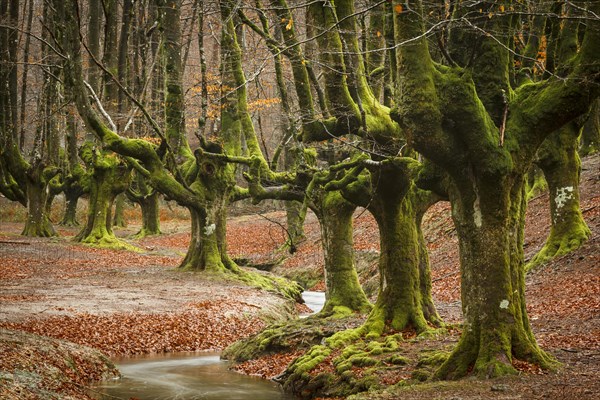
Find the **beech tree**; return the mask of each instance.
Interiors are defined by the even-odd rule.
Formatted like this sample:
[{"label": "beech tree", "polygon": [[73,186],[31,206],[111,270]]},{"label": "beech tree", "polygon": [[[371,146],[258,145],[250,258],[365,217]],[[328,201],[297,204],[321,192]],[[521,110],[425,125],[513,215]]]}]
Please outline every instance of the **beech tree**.
[{"label": "beech tree", "polygon": [[59,106],[58,97],[58,78],[60,67],[60,60],[55,47],[56,43],[52,35],[55,25],[55,16],[48,4],[44,5],[43,16],[46,29],[42,37],[42,52],[46,58],[48,65],[43,71],[43,83],[38,102],[37,112],[40,117],[29,158],[21,149],[18,122],[18,92],[17,75],[19,1],[0,1],[0,41],[2,45],[0,52],[0,177],[0,191],[8,198],[19,202],[27,207],[27,217],[22,235],[47,237],[57,235],[48,216],[47,202],[50,182],[59,172],[59,154],[56,110]]},{"label": "beech tree", "polygon": [[[548,186],[550,205],[551,228],[550,233],[543,247],[525,266],[529,270],[555,257],[566,254],[578,248],[590,237],[591,233],[584,220],[581,212],[579,200],[579,185],[581,165],[578,149],[583,126],[593,111],[593,106],[589,112],[571,121],[548,136],[538,150],[535,163],[542,171]],[[530,41],[526,49],[524,67],[528,69],[529,79],[533,80],[552,74],[565,77],[572,68],[568,61],[575,56],[580,45],[578,31],[579,21],[576,17],[581,13],[572,6],[561,11],[567,16],[573,18],[564,21],[536,16],[529,34]],[[547,48],[545,52],[544,68],[533,68],[533,61],[541,46],[542,27],[546,28]],[[538,20],[547,20],[547,26]],[[560,5],[553,5],[556,9],[560,10]]]},{"label": "beech tree", "polygon": [[[352,1],[337,1],[333,8],[322,2],[315,2],[308,5],[308,17],[314,26],[321,64],[327,66],[322,71],[327,113],[318,116],[315,112],[307,113],[303,120],[302,140],[308,142],[355,134],[361,136],[363,149],[375,149],[372,162],[363,162],[363,166],[370,166],[361,190],[368,189],[360,195],[350,196],[348,190],[342,192],[348,200],[367,208],[374,215],[378,225],[381,243],[381,254],[379,264],[381,286],[376,304],[360,334],[377,336],[389,329],[398,330],[411,327],[420,332],[427,329],[426,317],[423,312],[423,303],[432,305],[430,293],[420,293],[420,280],[428,280],[427,272],[419,273],[419,250],[417,218],[413,211],[418,209],[416,197],[406,195],[411,191],[412,179],[409,166],[415,166],[412,158],[398,158],[393,155],[402,153],[405,142],[399,127],[390,117],[390,109],[379,102],[367,79],[364,60],[361,55],[358,39],[358,24],[356,18],[356,10]],[[291,59],[292,67],[296,69],[295,76],[296,90],[299,98],[311,99],[305,77],[310,75],[306,69],[306,63],[299,52],[295,59]],[[284,35],[288,48],[298,44],[291,28]],[[334,177],[342,183],[339,188],[352,181],[352,173],[346,177]],[[434,324],[440,323],[435,310],[426,314]],[[281,16],[282,23],[292,18],[288,11],[287,16]],[[355,191],[362,180],[357,179],[354,184]],[[331,182],[330,188],[338,187],[337,183]],[[306,100],[302,104],[311,105],[312,101]]]},{"label": "beech tree", "polygon": [[[241,55],[231,14],[233,5],[226,0],[220,4],[221,18],[223,22],[221,38],[221,62],[224,92],[222,97],[220,143],[202,140],[199,148],[192,152],[186,138],[182,76],[180,9],[181,3],[177,0],[161,0],[156,4],[159,14],[158,27],[163,31],[162,49],[165,60],[165,123],[164,130],[146,113],[150,124],[161,139],[160,146],[143,139],[127,139],[107,126],[90,102],[82,76],[77,1],[68,1],[64,27],[66,44],[70,58],[67,67],[68,82],[74,89],[78,111],[86,124],[97,136],[105,147],[129,159],[138,171],[148,179],[156,190],[190,210],[192,236],[189,248],[180,268],[186,270],[200,270],[234,274],[240,279],[255,285],[278,290],[291,297],[298,297],[299,287],[282,279],[271,278],[241,270],[227,254],[225,237],[227,205],[236,200],[247,196],[247,191],[235,185],[234,165],[223,160],[219,155],[234,158],[240,155],[242,136],[245,141],[249,154],[262,157],[247,109],[245,79],[240,67]],[[120,84],[120,90],[127,90]],[[130,100],[137,102],[132,95]]]},{"label": "beech tree", "polygon": [[[514,358],[552,367],[554,360],[538,347],[527,317],[524,292],[523,228],[525,207],[524,178],[538,148],[546,137],[565,124],[586,112],[598,94],[599,50],[597,11],[597,2],[590,5],[583,42],[577,54],[571,61],[572,68],[564,78],[553,75],[543,80],[513,87],[509,79],[512,60],[510,42],[514,29],[510,9],[519,6],[510,2],[470,3],[456,2],[453,17],[457,24],[450,33],[448,49],[454,65],[442,66],[433,61],[427,40],[421,1],[402,2],[395,1],[394,20],[398,57],[398,92],[394,118],[402,127],[414,148],[449,174],[449,194],[460,245],[462,298],[465,326],[459,343],[437,374],[441,378],[461,377],[471,370],[477,375],[494,376],[514,372],[511,362]],[[558,40],[568,40],[573,31],[563,30]]]},{"label": "beech tree", "polygon": [[[400,205],[409,190],[411,179],[403,168],[389,168],[386,173],[371,172],[384,183],[380,187],[374,183],[372,191],[367,191],[366,200],[347,197],[346,201],[337,193],[331,188],[343,188],[328,180],[352,181],[338,176],[339,168],[334,166],[331,170],[315,174],[306,191],[306,201],[319,218],[323,239],[324,251],[326,255],[325,266],[327,290],[325,311],[340,306],[357,309],[349,299],[360,299],[361,291],[355,277],[356,273],[352,267],[352,254],[348,252],[352,210],[357,205],[371,205],[370,210],[377,214],[383,250],[380,265],[382,288],[379,298],[368,322],[360,333],[378,336],[388,329],[403,329],[410,326],[422,331],[427,329],[421,298],[429,305],[431,321],[440,322],[428,292],[422,296],[419,290],[419,248],[416,238],[416,214],[412,213],[405,220],[408,228],[399,227],[403,224]],[[338,1],[332,8],[319,1],[308,5],[307,18],[314,31],[318,47],[319,63],[326,66],[323,70],[323,95],[317,103],[313,100],[312,87],[320,88],[320,82],[311,78],[316,75],[310,62],[305,56],[297,37],[294,17],[285,1],[272,1],[271,5],[284,43],[279,43],[269,33],[264,22],[262,29],[247,18],[242,18],[251,28],[265,39],[267,45],[289,58],[297,97],[301,105],[301,134],[303,142],[312,142],[353,134],[363,135],[364,144],[387,147],[388,154],[397,153],[404,142],[397,126],[390,118],[389,109],[379,103],[366,79],[364,61],[360,55],[354,5],[352,1]],[[257,192],[250,188],[254,198],[283,198],[282,191],[272,187]],[[384,193],[383,187],[390,191],[392,187],[398,188],[398,194]],[[413,235],[398,235],[406,229]],[[389,165],[373,161],[372,165]],[[396,249],[411,255],[395,253]],[[429,276],[424,272],[422,279],[426,280]],[[369,201],[369,195],[374,196],[375,201]],[[389,186],[395,179],[399,184]],[[336,219],[330,217],[333,212]]]}]

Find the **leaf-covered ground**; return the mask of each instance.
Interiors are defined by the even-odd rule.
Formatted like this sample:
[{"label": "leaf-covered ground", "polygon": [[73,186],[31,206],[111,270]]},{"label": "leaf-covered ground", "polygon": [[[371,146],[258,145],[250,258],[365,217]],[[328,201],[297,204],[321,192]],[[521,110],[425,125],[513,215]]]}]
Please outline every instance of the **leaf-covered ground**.
[{"label": "leaf-covered ground", "polygon": [[[189,233],[178,233],[187,226],[187,221],[171,221],[164,224],[166,232],[175,232],[156,238],[129,240],[144,252],[118,251],[94,248],[74,243],[69,239],[78,231],[72,228],[60,228],[61,237],[50,239],[25,238],[18,235],[23,225],[0,218],[0,328],[7,332],[27,332],[68,341],[59,343],[73,343],[97,349],[110,356],[168,352],[220,350],[237,340],[260,330],[270,321],[290,317],[295,311],[294,305],[280,296],[216,276],[175,270],[187,249]],[[69,365],[56,359],[72,357],[62,347],[54,352],[31,352],[31,348],[47,346],[46,341],[27,338],[27,346],[17,346],[3,335],[0,339],[0,399],[51,398],[87,398],[81,382],[86,379],[98,377],[90,370],[75,381],[68,380],[49,384],[62,366],[69,373]],[[24,382],[22,376],[31,374],[27,366],[37,365],[36,377]],[[128,237],[135,233],[137,226],[119,231],[119,236]],[[83,365],[91,365],[88,352],[81,350]]]},{"label": "leaf-covered ground", "polygon": [[[111,355],[186,350],[220,349],[238,338],[255,332],[264,326],[264,315],[284,315],[288,310],[280,297],[230,282],[174,270],[186,251],[189,238],[189,224],[184,219],[163,221],[163,236],[130,241],[144,251],[140,253],[96,249],[72,243],[68,238],[78,231],[73,228],[60,228],[61,239],[32,239],[19,236],[22,225],[2,213],[0,217],[0,328],[21,329],[93,347]],[[582,179],[582,209],[593,236],[583,248],[535,270],[527,278],[528,307],[533,327],[540,344],[565,364],[558,373],[543,373],[527,365],[518,366],[524,374],[506,381],[478,382],[469,380],[405,390],[401,397],[408,399],[450,399],[500,398],[547,399],[561,398],[596,399],[600,394],[600,156],[584,159]],[[265,218],[255,215],[232,218],[227,229],[230,254],[251,264],[277,264],[273,270],[284,275],[302,277],[315,288],[322,288],[322,253],[318,224],[314,216],[307,217],[306,236],[295,254],[279,262],[285,254],[280,249],[286,238],[280,227],[271,221],[285,222],[284,212],[270,212]],[[431,259],[434,297],[441,315],[448,323],[461,320],[458,246],[447,203],[438,203],[427,213],[424,224]],[[357,260],[365,286],[376,287],[378,236],[374,222],[368,213],[358,210],[355,221],[355,244]],[[549,230],[548,195],[541,195],[530,202],[525,245],[526,258],[532,257],[542,245]],[[270,376],[279,374],[296,353],[275,355],[239,366],[246,373]],[[131,237],[139,227],[132,223],[131,227],[117,231],[120,237]],[[401,373],[396,372],[380,378],[392,384],[402,379]],[[0,370],[4,374],[13,367],[1,352]],[[369,394],[373,398],[397,398],[395,393]],[[457,332],[448,338],[447,346],[452,346],[459,336]],[[6,350],[8,342],[0,337],[0,349]],[[3,213],[8,203],[2,198]],[[408,365],[403,373],[411,375]]]}]

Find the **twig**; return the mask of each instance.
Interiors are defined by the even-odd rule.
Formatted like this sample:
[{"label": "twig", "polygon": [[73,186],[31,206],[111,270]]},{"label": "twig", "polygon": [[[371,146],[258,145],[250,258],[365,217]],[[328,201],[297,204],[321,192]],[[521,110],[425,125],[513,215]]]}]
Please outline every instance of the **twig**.
[{"label": "twig", "polygon": [[272,223],[274,223],[280,226],[283,231],[285,231],[285,232],[288,237],[290,245],[290,254],[294,254],[295,253],[297,249],[295,245],[292,237],[289,231],[283,224],[278,221],[269,218],[263,214],[259,213],[257,213],[259,216],[263,218]]}]

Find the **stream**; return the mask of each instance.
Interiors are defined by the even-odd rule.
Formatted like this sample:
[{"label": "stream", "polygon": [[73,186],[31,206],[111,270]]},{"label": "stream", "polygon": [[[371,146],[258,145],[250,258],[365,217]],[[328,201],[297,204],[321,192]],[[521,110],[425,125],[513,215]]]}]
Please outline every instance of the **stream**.
[{"label": "stream", "polygon": [[[220,359],[219,353],[168,353],[166,354],[155,354],[117,359],[113,360],[122,374],[123,378],[100,382],[91,389],[91,396],[99,400],[121,399],[126,400],[132,398],[142,400],[239,400],[245,399],[270,400],[291,400],[296,398],[284,393],[277,384],[271,381],[238,373],[228,369],[228,362]],[[303,297],[308,307],[317,312],[324,306],[324,292],[304,292]]]}]

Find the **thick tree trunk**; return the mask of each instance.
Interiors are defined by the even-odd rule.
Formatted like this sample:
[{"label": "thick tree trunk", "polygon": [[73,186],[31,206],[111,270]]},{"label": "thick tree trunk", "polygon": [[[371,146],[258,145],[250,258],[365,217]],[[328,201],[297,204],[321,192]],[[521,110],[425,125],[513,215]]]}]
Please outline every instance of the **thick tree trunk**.
[{"label": "thick tree trunk", "polygon": [[31,169],[27,175],[27,207],[28,213],[24,229],[21,235],[32,237],[51,237],[57,235],[50,221],[46,205],[48,194],[48,183],[43,176],[42,166],[39,165]]},{"label": "thick tree trunk", "polygon": [[[304,232],[304,223],[306,215],[306,207],[301,202],[295,201],[286,201],[285,203],[287,227],[290,243],[289,242],[290,247],[296,247],[298,242],[304,239],[305,235]],[[287,170],[298,166],[298,157],[296,149],[284,148],[284,163]]]},{"label": "thick tree trunk", "polygon": [[418,189],[414,185],[408,195],[412,204],[415,213],[414,218],[416,227],[419,265],[419,286],[421,305],[423,315],[428,322],[432,325],[438,327],[443,324],[435,306],[432,295],[432,287],[430,263],[428,251],[422,228],[422,224],[423,216],[429,208],[439,200],[438,196],[430,192]]},{"label": "thick tree trunk", "polygon": [[127,227],[127,222],[124,216],[125,202],[125,196],[122,192],[121,194],[117,195],[115,201],[114,214],[113,212],[112,225],[115,227]]},{"label": "thick tree trunk", "polygon": [[374,309],[366,324],[371,325],[370,330],[382,334],[386,328],[401,330],[411,326],[418,332],[422,332],[428,328],[421,305],[419,269],[419,244],[412,202],[405,197],[398,205],[394,200],[385,203],[381,210],[374,214],[377,221],[380,233],[380,292]]},{"label": "thick tree trunk", "polygon": [[304,223],[306,215],[306,210],[302,203],[297,201],[286,201],[285,203],[287,230],[290,237],[287,239],[291,241],[289,244],[290,248],[296,248],[299,242],[305,238],[304,227]]},{"label": "thick tree trunk", "polygon": [[527,271],[554,258],[568,253],[578,248],[590,237],[591,233],[583,218],[580,206],[579,185],[581,165],[580,159],[577,151],[579,126],[574,121],[549,136],[538,151],[538,164],[542,170],[546,179],[550,196],[551,231],[543,247],[526,266]]},{"label": "thick tree trunk", "polygon": [[130,173],[129,169],[121,165],[116,165],[106,156],[103,163],[95,163],[91,184],[87,222],[85,227],[76,235],[75,240],[84,243],[110,247],[122,247],[127,248],[129,245],[117,238],[114,234],[112,227],[111,209],[116,195],[127,189],[130,179]]},{"label": "thick tree trunk", "polygon": [[[89,187],[89,181],[84,171],[79,162],[77,143],[77,124],[75,120],[76,109],[73,105],[65,111],[66,125],[66,149],[68,161],[68,173],[63,184],[63,191],[65,198],[65,211],[62,219],[59,225],[68,226],[79,226],[76,216],[77,206],[79,199]],[[65,89],[66,98],[73,99],[72,89]]]},{"label": "thick tree trunk", "polygon": [[338,191],[323,193],[320,204],[319,221],[321,225],[321,233],[325,258],[326,301],[321,314],[326,315],[331,313],[368,312],[371,306],[359,282],[354,262],[353,234],[353,227],[352,220],[354,211],[356,207],[344,199]]},{"label": "thick tree trunk", "polygon": [[186,256],[178,268],[185,270],[194,270],[224,272],[227,270],[237,271],[238,267],[226,256],[226,248],[223,237],[226,230],[225,222],[223,218],[225,204],[222,195],[220,201],[214,201],[206,205],[206,208],[197,210],[190,208],[192,224],[191,239]]},{"label": "thick tree trunk", "polygon": [[462,279],[461,292],[465,322],[461,339],[449,358],[435,374],[441,378],[454,378],[466,375],[470,371],[478,375],[492,377],[516,372],[512,365],[513,359],[525,360],[549,368],[553,362],[538,346],[530,327],[526,311],[522,242],[526,202],[525,198],[524,179],[520,177],[492,180],[488,178],[464,180],[451,190],[452,214],[459,236]]},{"label": "thick tree trunk", "polygon": [[[400,330],[410,327],[419,332],[427,330],[428,326],[423,310],[423,297],[421,293],[421,279],[427,279],[420,274],[422,250],[418,226],[416,197],[409,192],[418,190],[408,180],[408,175],[394,165],[390,165],[391,168],[382,168],[373,175],[372,179],[377,185],[372,203],[369,208],[377,222],[380,235],[380,257],[379,261],[380,289],[376,304],[365,325],[371,334],[380,335],[387,329]],[[440,323],[436,312],[427,314],[435,317],[435,322]],[[425,293],[428,303],[430,300],[430,293]],[[431,283],[424,282],[425,290]]]},{"label": "thick tree trunk", "polygon": [[160,226],[159,203],[159,192],[155,192],[137,201],[141,208],[142,218],[142,226],[140,230],[136,235],[136,237],[143,237],[157,235],[161,234]]},{"label": "thick tree trunk", "polygon": [[600,148],[600,100],[596,99],[591,108],[588,119],[583,127],[581,138],[581,148],[580,153],[582,157],[597,152]]},{"label": "thick tree trunk", "polygon": [[78,201],[80,197],[80,193],[69,190],[64,191],[65,199],[65,210],[63,218],[59,224],[63,226],[79,226],[76,216]]}]

